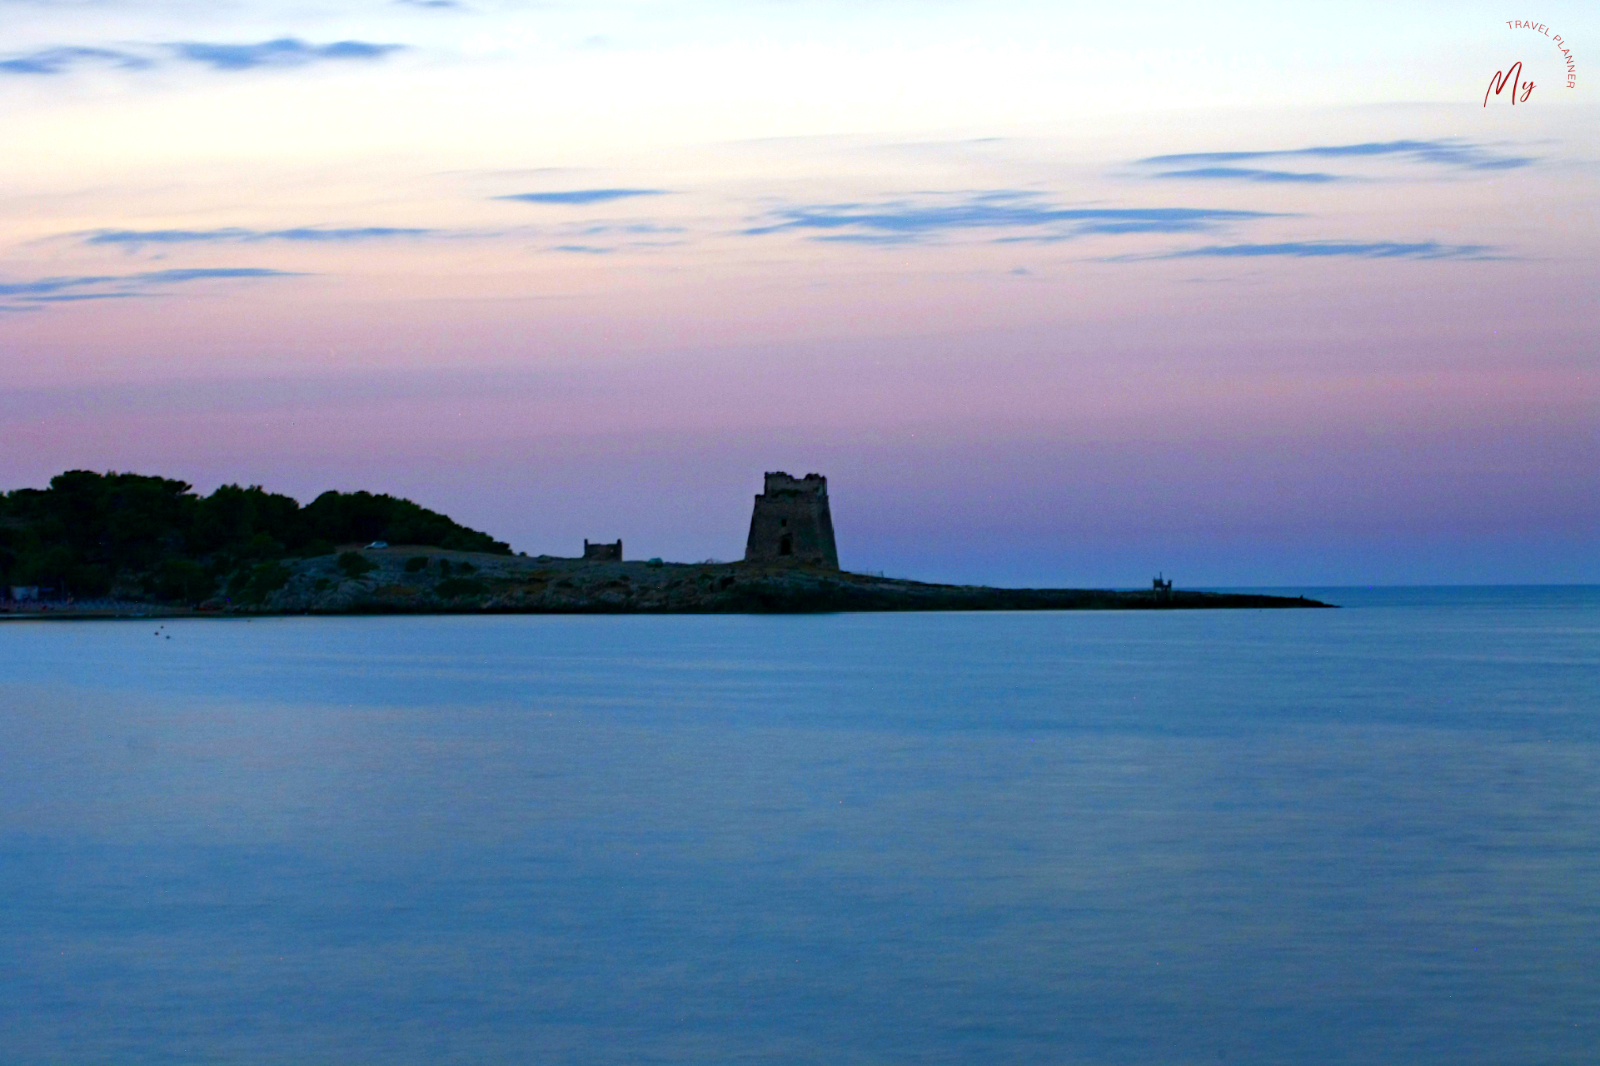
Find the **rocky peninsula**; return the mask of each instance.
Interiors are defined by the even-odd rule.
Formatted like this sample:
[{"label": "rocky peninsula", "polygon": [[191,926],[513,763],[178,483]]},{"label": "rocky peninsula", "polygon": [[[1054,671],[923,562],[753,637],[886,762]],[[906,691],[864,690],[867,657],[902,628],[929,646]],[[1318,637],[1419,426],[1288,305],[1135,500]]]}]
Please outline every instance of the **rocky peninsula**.
[{"label": "rocky peninsula", "polygon": [[[440,550],[419,545],[355,550],[279,563],[278,587],[231,596],[224,592],[192,605],[129,600],[97,600],[51,605],[48,617],[85,617],[210,615],[512,613],[808,613],[854,611],[1123,610],[1328,607],[1306,598],[1175,590],[1017,589],[931,583],[799,566],[776,566],[746,563],[676,563],[517,556]],[[39,615],[38,605],[13,604],[11,615]]]},{"label": "rocky peninsula", "polygon": [[622,542],[585,544],[584,558],[513,554],[509,545],[404,499],[366,493],[324,493],[309,505],[253,487],[225,486],[202,498],[184,482],[133,475],[73,471],[53,479],[49,490],[18,490],[0,497],[0,617],[98,617],[208,615],[467,613],[774,613],[884,611],[1277,608],[1329,606],[1307,598],[1176,590],[1159,580],[1147,590],[1018,589],[926,583],[840,569],[824,477],[770,473],[755,502],[745,556],[740,562],[624,561]]},{"label": "rocky peninsula", "polygon": [[283,586],[249,607],[216,600],[203,605],[208,610],[278,613],[786,613],[848,611],[1250,608],[1327,606],[1301,598],[1171,590],[1014,589],[938,584],[798,566],[779,566],[750,563],[693,563],[634,562],[437,552],[402,547],[364,550],[356,554],[373,568],[353,577],[331,556],[296,562]]}]

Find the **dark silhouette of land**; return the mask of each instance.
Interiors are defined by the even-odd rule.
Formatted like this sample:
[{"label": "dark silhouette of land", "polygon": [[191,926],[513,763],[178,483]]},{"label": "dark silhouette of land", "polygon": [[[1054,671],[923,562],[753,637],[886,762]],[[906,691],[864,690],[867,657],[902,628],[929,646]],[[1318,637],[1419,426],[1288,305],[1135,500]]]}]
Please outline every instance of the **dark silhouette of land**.
[{"label": "dark silhouette of land", "polygon": [[[104,616],[136,614],[565,613],[783,613],[843,611],[1254,608],[1328,606],[1308,599],[1171,590],[1012,589],[935,584],[839,571],[833,559],[831,526],[815,561],[805,551],[783,552],[794,516],[776,507],[770,520],[775,550],[738,563],[623,562],[620,543],[588,558],[513,555],[508,545],[403,498],[365,493],[326,492],[304,507],[290,497],[229,484],[202,498],[182,481],[137,475],[72,471],[54,478],[47,490],[22,489],[0,496],[0,582],[9,615]],[[812,492],[805,479],[788,479]]]}]

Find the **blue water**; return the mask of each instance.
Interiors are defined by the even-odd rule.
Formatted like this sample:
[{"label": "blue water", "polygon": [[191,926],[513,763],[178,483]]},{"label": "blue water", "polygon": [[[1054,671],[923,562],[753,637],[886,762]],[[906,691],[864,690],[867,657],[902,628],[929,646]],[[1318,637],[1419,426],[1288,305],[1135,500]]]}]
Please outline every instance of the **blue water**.
[{"label": "blue water", "polygon": [[806,617],[354,618],[105,623],[0,623],[0,1063],[13,1064],[808,1063],[831,1064],[1592,1063],[1600,1059],[1600,588],[1320,591],[1343,611],[860,615]]}]

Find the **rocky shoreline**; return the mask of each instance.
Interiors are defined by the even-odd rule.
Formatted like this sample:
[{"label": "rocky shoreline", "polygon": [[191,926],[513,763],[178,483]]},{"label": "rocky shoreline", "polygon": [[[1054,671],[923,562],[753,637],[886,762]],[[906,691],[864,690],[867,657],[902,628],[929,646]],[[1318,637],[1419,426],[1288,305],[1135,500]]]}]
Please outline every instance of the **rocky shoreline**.
[{"label": "rocky shoreline", "polygon": [[138,601],[48,605],[48,609],[9,611],[0,617],[67,618],[275,615],[554,613],[802,613],[866,611],[1205,609],[1330,607],[1307,598],[1175,590],[1017,589],[936,584],[808,567],[706,562],[700,563],[627,562],[516,556],[399,546],[284,561],[236,596],[219,596],[188,608]]}]

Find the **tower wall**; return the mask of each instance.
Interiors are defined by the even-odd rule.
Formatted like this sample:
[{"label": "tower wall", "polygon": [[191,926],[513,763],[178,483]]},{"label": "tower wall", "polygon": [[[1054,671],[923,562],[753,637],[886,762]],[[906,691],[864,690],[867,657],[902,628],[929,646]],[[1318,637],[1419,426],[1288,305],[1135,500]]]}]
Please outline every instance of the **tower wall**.
[{"label": "tower wall", "polygon": [[765,475],[765,491],[755,498],[745,557],[745,562],[785,565],[802,565],[837,570],[839,566],[825,478],[817,474],[808,474],[803,478],[795,478],[783,472],[770,472]]}]

